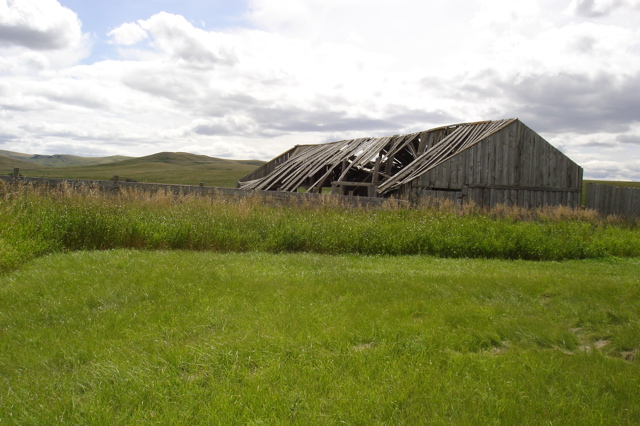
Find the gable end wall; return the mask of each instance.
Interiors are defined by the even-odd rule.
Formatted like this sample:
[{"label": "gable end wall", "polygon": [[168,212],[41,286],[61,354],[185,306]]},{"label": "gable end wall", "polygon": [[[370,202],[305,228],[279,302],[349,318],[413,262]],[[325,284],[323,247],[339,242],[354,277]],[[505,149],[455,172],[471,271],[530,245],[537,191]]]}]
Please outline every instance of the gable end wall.
[{"label": "gable end wall", "polygon": [[490,207],[497,204],[518,205],[526,207],[535,207],[545,205],[566,205],[577,208],[581,202],[582,180],[582,168],[517,119],[508,126],[455,156],[416,179],[402,189],[399,193],[409,193],[414,196],[439,196],[450,198],[473,200],[478,204]]}]

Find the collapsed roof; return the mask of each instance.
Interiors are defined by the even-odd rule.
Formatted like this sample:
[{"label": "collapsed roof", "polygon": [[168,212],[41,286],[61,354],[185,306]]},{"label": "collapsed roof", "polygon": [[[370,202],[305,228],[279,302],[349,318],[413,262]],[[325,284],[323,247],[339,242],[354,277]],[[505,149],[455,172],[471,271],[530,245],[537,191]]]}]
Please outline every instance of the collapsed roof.
[{"label": "collapsed roof", "polygon": [[239,187],[243,189],[288,191],[295,192],[302,188],[307,192],[321,192],[323,187],[331,187],[331,193],[336,192],[340,188],[351,188],[360,195],[379,196],[389,195],[402,186],[512,123],[515,119],[499,120],[457,124],[410,134],[372,138],[361,138],[315,145],[298,145],[265,164],[255,171],[239,180]]}]

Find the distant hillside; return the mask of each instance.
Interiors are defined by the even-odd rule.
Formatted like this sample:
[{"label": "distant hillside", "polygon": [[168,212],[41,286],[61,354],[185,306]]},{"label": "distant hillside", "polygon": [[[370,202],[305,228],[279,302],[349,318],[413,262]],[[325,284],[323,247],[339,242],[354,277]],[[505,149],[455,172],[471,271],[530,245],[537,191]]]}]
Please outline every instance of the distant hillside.
[{"label": "distant hillside", "polygon": [[34,169],[39,169],[44,167],[21,159],[10,157],[1,153],[3,151],[0,151],[0,174],[9,174],[13,173],[13,168],[27,169],[25,168]]},{"label": "distant hillside", "polygon": [[28,160],[30,161],[50,167],[65,167],[84,166],[105,164],[109,164],[125,160],[131,157],[121,156],[93,157],[82,157],[70,155],[35,155]]},{"label": "distant hillside", "polygon": [[232,165],[243,164],[257,167],[265,163],[263,161],[255,160],[234,160],[222,159],[220,158],[182,152],[162,152],[147,156],[128,159],[119,163],[121,165],[148,163],[162,163],[176,165],[202,165],[206,164],[213,165]]},{"label": "distant hillside", "polygon": [[231,160],[194,154],[178,152],[163,152],[147,156],[135,158],[127,157],[122,161],[88,165],[47,167],[34,163],[24,162],[19,165],[12,165],[21,160],[16,158],[12,159],[7,174],[15,167],[20,167],[22,175],[37,177],[98,180],[110,180],[116,174],[120,180],[127,180],[152,183],[163,183],[193,185],[203,183],[207,186],[222,187],[235,187],[238,179],[265,163],[258,160]]},{"label": "distant hillside", "polygon": [[24,161],[42,166],[53,167],[66,167],[83,166],[113,163],[131,158],[132,157],[120,156],[94,157],[83,157],[71,155],[63,155],[59,154],[51,155],[29,154],[0,150],[0,155],[4,155],[11,158]]},{"label": "distant hillside", "polygon": [[7,156],[5,157],[13,158],[26,161],[27,160],[32,156],[31,154],[27,154],[9,151],[4,150],[0,150],[0,155]]},{"label": "distant hillside", "polygon": [[640,188],[640,182],[628,181],[613,181],[593,180],[584,180],[584,186],[588,183],[604,184],[608,185],[624,187]]}]

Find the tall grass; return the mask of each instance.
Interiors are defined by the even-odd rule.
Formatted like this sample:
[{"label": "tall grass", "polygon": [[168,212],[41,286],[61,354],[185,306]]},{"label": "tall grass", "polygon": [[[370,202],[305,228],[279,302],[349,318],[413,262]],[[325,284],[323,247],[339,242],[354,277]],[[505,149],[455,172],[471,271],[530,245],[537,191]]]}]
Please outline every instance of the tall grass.
[{"label": "tall grass", "polygon": [[0,199],[0,269],[11,269],[25,260],[46,253],[61,251],[125,248],[148,249],[179,249],[219,251],[310,252],[332,254],[430,255],[448,257],[552,260],[636,256],[640,255],[640,227],[636,221],[602,217],[590,210],[573,210],[563,207],[539,209],[532,211],[515,208],[499,208],[489,212],[470,206],[460,207],[443,203],[404,208],[393,202],[378,208],[355,209],[342,206],[336,198],[329,196],[313,201],[299,201],[288,204],[270,204],[258,196],[236,199],[130,191],[114,194],[102,193],[94,189],[74,190],[67,188],[46,191],[27,187],[7,188]]}]

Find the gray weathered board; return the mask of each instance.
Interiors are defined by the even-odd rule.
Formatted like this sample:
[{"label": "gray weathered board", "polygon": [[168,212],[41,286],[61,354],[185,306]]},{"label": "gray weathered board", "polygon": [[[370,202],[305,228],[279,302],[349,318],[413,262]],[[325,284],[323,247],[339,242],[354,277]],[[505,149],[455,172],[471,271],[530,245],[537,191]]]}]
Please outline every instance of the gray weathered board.
[{"label": "gray weathered board", "polygon": [[621,187],[601,184],[587,183],[586,188],[585,207],[593,209],[603,214],[612,215],[612,214],[629,217],[633,216],[640,217],[640,188]]},{"label": "gray weathered board", "polygon": [[185,185],[114,181],[81,180],[71,179],[27,177],[16,177],[9,175],[0,175],[0,181],[4,183],[6,189],[11,190],[13,185],[23,185],[38,188],[70,188],[74,189],[89,188],[107,192],[119,192],[129,190],[155,193],[159,191],[177,195],[195,195],[221,199],[228,198],[237,198],[258,197],[267,204],[284,204],[307,203],[321,204],[325,202],[334,204],[337,198],[338,204],[345,207],[366,208],[384,207],[391,204],[405,205],[407,201],[364,197],[338,197],[326,194],[291,193],[267,191],[250,191],[239,189],[216,187],[209,187],[201,185]]},{"label": "gray weathered board", "polygon": [[575,207],[581,204],[582,168],[517,119],[508,119],[452,125],[410,134],[373,138],[362,138],[315,145],[299,145],[275,158],[238,182],[239,187],[247,189],[294,192],[303,189],[309,192],[321,192],[323,187],[339,193],[386,197],[394,196],[447,198],[463,202],[472,200],[479,205],[490,207],[501,204],[535,207],[546,205],[564,205]]}]

